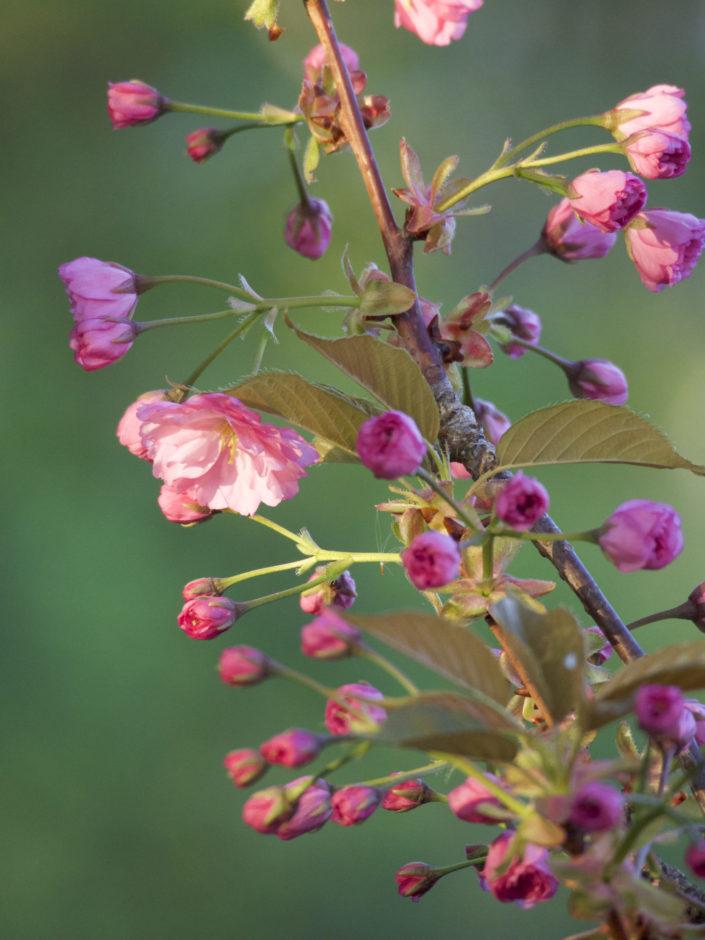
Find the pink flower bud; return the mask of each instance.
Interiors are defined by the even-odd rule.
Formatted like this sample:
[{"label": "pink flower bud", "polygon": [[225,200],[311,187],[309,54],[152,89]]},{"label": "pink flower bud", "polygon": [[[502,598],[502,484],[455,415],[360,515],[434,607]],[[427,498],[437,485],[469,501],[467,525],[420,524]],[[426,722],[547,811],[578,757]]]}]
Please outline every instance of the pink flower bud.
[{"label": "pink flower bud", "polygon": [[549,212],[540,237],[541,245],[545,251],[566,262],[572,262],[580,260],[602,258],[608,253],[615,243],[617,234],[609,232],[604,232],[588,222],[582,222],[576,217],[572,203],[568,198],[564,198]]},{"label": "pink flower bud", "polygon": [[286,797],[295,807],[295,811],[277,830],[276,835],[283,840],[289,840],[310,832],[314,832],[321,828],[330,817],[332,813],[330,797],[330,788],[326,781],[318,779],[312,784],[303,789],[306,784],[312,779],[308,776],[299,778],[286,785],[284,789]]},{"label": "pink flower bud", "polygon": [[332,821],[344,826],[350,826],[362,823],[372,814],[380,803],[381,795],[375,788],[367,786],[348,786],[335,791],[331,799],[331,803],[333,811]]},{"label": "pink flower bud", "polygon": [[661,742],[663,744],[672,741],[676,749],[676,753],[680,754],[684,750],[689,746],[694,737],[696,737],[696,721],[692,712],[686,707],[684,702],[684,708],[681,714],[676,732],[673,736],[669,735],[665,737],[669,740]]},{"label": "pink flower bud", "polygon": [[692,607],[692,614],[690,618],[693,622],[701,631],[705,632],[705,582],[702,582],[693,589],[688,598]]},{"label": "pink flower bud", "polygon": [[500,901],[506,903],[512,902],[525,909],[533,908],[537,903],[549,900],[557,892],[559,881],[551,870],[548,853],[546,849],[530,843],[526,844],[521,855],[514,852],[513,847],[514,833],[506,832],[490,844],[483,870],[479,877],[482,889],[488,890]]},{"label": "pink flower bud", "polygon": [[637,690],[635,702],[635,714],[640,728],[649,735],[662,735],[673,737],[677,736],[679,723],[685,707],[683,694],[680,688],[676,686],[649,684],[643,684]]},{"label": "pink flower bud", "polygon": [[511,421],[490,402],[475,397],[474,401],[476,417],[483,427],[486,436],[490,441],[496,445],[499,441],[504,433],[511,427]]},{"label": "pink flower bud", "polygon": [[185,525],[189,525],[209,519],[215,512],[206,506],[201,506],[189,489],[179,490],[167,484],[162,484],[158,498],[158,504],[164,515],[168,521]]},{"label": "pink flower bud", "polygon": [[202,163],[217,153],[222,149],[225,139],[223,133],[217,129],[212,127],[207,127],[192,132],[186,136],[187,150],[188,155],[197,163]]},{"label": "pink flower bud", "polygon": [[[502,802],[481,782],[473,778],[467,778],[464,783],[455,788],[448,793],[448,801],[451,811],[460,819],[468,822],[479,823],[497,824],[498,816],[488,815],[483,812],[483,806],[490,806],[503,808]],[[501,781],[495,775],[487,773],[487,778],[497,785],[501,785]]]},{"label": "pink flower bud", "polygon": [[294,813],[294,807],[288,799],[283,787],[273,786],[257,792],[250,797],[243,806],[242,815],[244,822],[262,834],[274,834]]},{"label": "pink flower bud", "polygon": [[590,663],[597,666],[601,666],[611,657],[613,650],[612,645],[606,640],[601,630],[596,626],[591,626],[582,631],[588,653],[587,658]]},{"label": "pink flower bud", "polygon": [[361,635],[357,627],[349,624],[331,609],[327,607],[318,618],[302,628],[301,635],[301,650],[303,654],[313,658],[324,659],[334,659],[341,658],[351,655],[356,644],[360,641]]},{"label": "pink flower bud", "polygon": [[260,752],[264,759],[270,763],[292,768],[300,766],[315,758],[319,753],[324,743],[323,739],[305,729],[293,728],[274,736],[263,743],[260,747]]},{"label": "pink flower bud", "polygon": [[395,0],[395,16],[394,23],[397,28],[402,27],[413,32],[425,43],[441,46],[447,45],[452,41],[462,37],[466,28],[466,21],[469,14],[483,7],[483,0]]},{"label": "pink flower bud", "polygon": [[548,511],[549,497],[547,491],[538,480],[523,475],[522,471],[518,471],[510,480],[501,487],[495,501],[495,511],[499,519],[506,525],[518,531],[528,530]]},{"label": "pink flower bud", "polygon": [[644,211],[637,215],[625,232],[627,249],[645,286],[653,292],[659,292],[666,286],[672,286],[690,276],[702,252],[705,241],[705,221],[687,213],[658,208]]},{"label": "pink flower bud", "polygon": [[[374,701],[384,699],[383,693],[366,683],[352,683],[341,686],[336,692],[345,704],[340,704],[332,699],[328,700],[325,711],[325,725],[331,733],[337,735],[374,733],[387,717],[387,712],[383,707],[374,704]],[[354,709],[355,714],[348,709]]]},{"label": "pink flower bud", "polygon": [[201,578],[190,581],[183,588],[182,594],[185,600],[191,600],[200,596],[217,596],[222,593],[219,580],[208,578]]},{"label": "pink flower bud", "polygon": [[314,260],[319,259],[326,251],[330,242],[333,218],[331,211],[325,201],[309,197],[307,203],[300,203],[289,213],[286,224],[285,237],[287,244],[301,255]]},{"label": "pink flower bud", "polygon": [[685,853],[685,859],[688,866],[693,873],[698,877],[705,878],[705,838],[700,837],[697,841],[691,843]]},{"label": "pink flower bud", "polygon": [[644,183],[631,173],[615,170],[603,172],[589,171],[574,179],[570,185],[570,199],[573,207],[582,220],[594,225],[603,232],[614,232],[625,227],[643,207],[647,199],[647,192]]},{"label": "pink flower bud", "polygon": [[138,298],[137,275],[128,268],[113,262],[104,262],[98,259],[84,256],[59,266],[58,271],[69,297],[72,315],[76,321],[110,318],[114,320],[128,320],[134,312]]},{"label": "pink flower bud", "polygon": [[431,889],[441,875],[425,862],[412,862],[405,865],[397,871],[395,877],[398,887],[398,893],[403,897],[409,897],[417,903],[421,896]]},{"label": "pink flower bud", "polygon": [[[305,80],[313,84],[319,83],[323,67],[329,64],[324,46],[320,44],[311,49],[303,61],[303,68]],[[359,59],[357,54],[353,49],[342,43],[339,43],[340,51],[344,62],[349,72],[359,71]]]},{"label": "pink flower bud", "polygon": [[670,505],[637,499],[620,505],[606,521],[605,525],[610,527],[599,538],[600,547],[621,572],[628,572],[643,569],[656,570],[662,568],[674,560],[683,549],[683,537],[680,517]]},{"label": "pink flower bud", "polygon": [[641,131],[657,130],[670,132],[687,140],[691,127],[686,117],[687,103],[683,100],[685,92],[676,86],[661,84],[653,86],[644,92],[631,95],[616,105],[608,117],[608,128],[621,140]]},{"label": "pink flower bud", "polygon": [[117,427],[116,433],[121,445],[126,446],[133,455],[151,462],[141,437],[140,430],[142,422],[137,416],[137,410],[143,404],[150,401],[165,400],[166,390],[148,391],[127,407]]},{"label": "pink flower bud", "polygon": [[161,95],[157,90],[139,80],[134,79],[127,82],[121,82],[116,84],[108,83],[108,94],[107,105],[109,115],[115,129],[140,124],[148,124],[155,120],[168,110],[168,100]]},{"label": "pink flower bud", "polygon": [[631,167],[637,173],[647,179],[666,179],[678,177],[686,171],[691,155],[690,147],[686,139],[662,130],[643,132],[624,142],[624,150]]},{"label": "pink flower bud", "polygon": [[195,639],[212,639],[231,627],[245,611],[244,605],[237,603],[226,597],[216,597],[202,596],[186,602],[183,607],[178,617],[178,625],[187,635]]},{"label": "pink flower bud", "polygon": [[431,800],[434,791],[420,778],[413,778],[394,785],[385,793],[381,804],[383,809],[394,812],[407,812]]},{"label": "pink flower bud", "polygon": [[600,359],[589,359],[567,364],[564,368],[568,379],[570,390],[574,397],[601,401],[608,404],[621,405],[628,400],[628,384],[623,372],[615,365],[608,360]]},{"label": "pink flower bud", "polygon": [[268,765],[257,750],[251,749],[240,749],[229,752],[224,759],[224,764],[229,775],[237,787],[246,787],[260,778],[266,770]]},{"label": "pink flower bud", "polygon": [[[301,609],[306,613],[316,615],[322,613],[329,605],[344,610],[352,606],[357,596],[355,581],[347,570],[331,582],[319,584],[316,588],[302,594],[299,601]],[[317,566],[309,581],[315,580],[325,574],[326,566]]]},{"label": "pink flower bud", "polygon": [[428,531],[415,537],[409,546],[401,553],[402,563],[411,582],[419,590],[437,589],[444,586],[458,576],[461,557],[457,544],[450,536],[434,531]]},{"label": "pink flower bud", "polygon": [[70,334],[69,346],[74,352],[75,361],[86,371],[91,371],[106,367],[124,356],[130,349],[137,334],[136,324],[129,320],[121,320],[114,322],[106,318],[85,318],[76,323]]},{"label": "pink flower bud", "polygon": [[[224,649],[220,656],[218,669],[221,680],[225,683],[233,686],[242,687],[257,684],[273,674],[272,667],[272,662],[268,656],[255,648],[244,645]],[[216,600],[229,600],[225,598],[200,598],[199,600],[212,603]]]},{"label": "pink flower bud", "polygon": [[397,411],[389,411],[365,421],[359,428],[356,443],[356,449],[361,461],[379,479],[395,479],[406,474],[412,474],[418,470],[426,453],[426,444],[414,420],[405,414]]},{"label": "pink flower bud", "polygon": [[622,794],[609,785],[598,781],[583,784],[573,798],[570,811],[569,820],[574,826],[587,832],[596,832],[611,829],[618,825],[622,818],[623,806],[623,799]]},{"label": "pink flower bud", "polygon": [[[532,310],[513,304],[496,316],[497,322],[509,328],[513,335],[533,345],[537,344],[540,337],[542,325],[539,316]],[[527,350],[518,344],[512,342],[505,344],[500,344],[500,348],[512,358],[516,359],[525,354]]]}]

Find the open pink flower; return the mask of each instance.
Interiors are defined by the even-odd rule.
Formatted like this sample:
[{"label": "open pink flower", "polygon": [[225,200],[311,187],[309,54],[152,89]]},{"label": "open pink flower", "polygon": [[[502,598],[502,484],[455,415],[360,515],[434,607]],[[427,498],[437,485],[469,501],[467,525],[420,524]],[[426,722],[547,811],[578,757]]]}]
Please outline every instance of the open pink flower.
[{"label": "open pink flower", "polygon": [[206,393],[193,396],[184,403],[164,402],[147,403],[138,410],[138,417],[142,422],[141,433],[148,455],[153,462],[153,474],[180,492],[186,491],[197,504],[215,510],[227,509],[246,515],[254,515],[261,502],[272,507],[298,493],[298,479],[306,474],[303,468],[318,460],[317,452],[293,430],[262,423],[260,416],[244,407],[238,399],[222,393]]},{"label": "open pink flower", "polygon": [[691,127],[686,117],[687,103],[683,100],[685,92],[676,86],[661,84],[650,87],[645,92],[633,94],[617,104],[609,115],[609,126],[618,139],[624,139],[640,131],[665,130],[687,140]]},{"label": "open pink flower", "polygon": [[450,41],[460,39],[465,32],[467,16],[481,8],[484,0],[395,0],[395,26],[405,28],[415,33],[424,43],[436,45],[448,45]]},{"label": "open pink flower", "polygon": [[118,424],[116,434],[120,443],[127,448],[134,455],[142,459],[148,459],[146,449],[141,437],[140,430],[142,422],[137,416],[137,410],[145,403],[156,400],[163,400],[168,390],[156,390],[146,392],[128,406]]},{"label": "open pink flower", "polygon": [[550,869],[548,853],[546,849],[530,843],[525,846],[521,855],[516,855],[513,849],[514,834],[507,832],[497,838],[489,847],[486,862],[480,877],[481,887],[491,892],[500,901],[506,903],[513,902],[525,909],[533,908],[537,903],[549,900],[556,892],[560,882]]},{"label": "open pink flower", "polygon": [[705,241],[705,221],[687,213],[682,213],[662,208],[641,211],[625,231],[627,249],[645,286],[653,292],[659,292],[666,286],[672,286],[689,276],[702,252]]}]

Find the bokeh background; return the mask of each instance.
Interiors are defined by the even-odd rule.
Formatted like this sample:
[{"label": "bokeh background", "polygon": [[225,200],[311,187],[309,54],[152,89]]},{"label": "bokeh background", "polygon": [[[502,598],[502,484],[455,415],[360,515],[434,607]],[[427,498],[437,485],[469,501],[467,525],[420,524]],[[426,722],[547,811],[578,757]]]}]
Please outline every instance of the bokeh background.
[{"label": "bokeh background", "polygon": [[[197,167],[185,155],[184,134],[212,120],[174,114],[146,128],[113,132],[105,111],[105,82],[139,77],[175,99],[255,111],[264,100],[290,108],[297,99],[303,57],[315,41],[300,3],[282,3],[283,37],[275,44],[244,22],[245,0],[124,0],[118,5],[92,0],[4,0],[0,41],[3,113],[3,316],[5,593],[1,691],[5,746],[0,787],[4,812],[1,935],[15,940],[276,937],[510,937],[520,931],[555,939],[581,928],[566,915],[564,895],[528,914],[501,905],[480,891],[472,871],[448,877],[417,905],[396,897],[393,872],[408,860],[447,864],[462,857],[464,844],[487,837],[479,827],[462,828],[440,804],[403,816],[379,813],[358,829],[328,828],[287,844],[255,834],[240,821],[243,794],[232,787],[220,764],[226,750],[256,744],[290,725],[321,728],[322,703],[310,693],[283,682],[243,691],[223,687],[213,669],[226,640],[254,644],[331,684],[385,677],[356,663],[304,664],[296,646],[302,617],[295,600],[257,610],[220,642],[194,643],[175,628],[182,584],[195,577],[226,574],[290,559],[288,545],[244,518],[222,517],[189,531],[166,523],[156,505],[157,481],[117,443],[113,430],[123,410],[140,392],[183,379],[223,336],[227,326],[177,327],[144,335],[121,363],[100,372],[83,373],[67,348],[71,317],[56,266],[85,253],[147,273],[192,273],[230,281],[241,271],[255,288],[272,296],[346,289],[338,258],[348,242],[354,266],[385,261],[350,153],[323,159],[314,193],[328,201],[336,218],[327,256],[315,264],[296,256],[282,240],[285,215],[296,199],[278,130],[236,136],[212,162]],[[483,171],[509,135],[518,140],[559,119],[605,111],[628,94],[665,81],[686,88],[692,126],[692,166],[681,180],[649,183],[650,204],[705,215],[705,6],[698,0],[583,0],[490,0],[470,19],[464,40],[440,50],[392,26],[392,0],[351,0],[332,4],[340,38],[358,50],[371,92],[389,95],[394,119],[372,137],[387,184],[399,186],[398,141],[405,135],[429,173],[444,156],[459,153],[464,176]],[[630,405],[665,431],[689,459],[705,462],[704,271],[658,296],[644,289],[620,242],[605,260],[568,266],[549,258],[534,260],[506,281],[506,291],[544,318],[544,344],[571,358],[604,357],[617,362],[630,377]],[[683,515],[687,551],[661,572],[620,575],[593,549],[584,552],[595,574],[627,620],[679,603],[703,576],[704,482],[681,472],[589,467],[543,472],[555,517],[568,531],[596,525],[626,498],[670,501]],[[526,184],[507,181],[479,195],[495,207],[487,217],[460,220],[452,256],[418,257],[418,288],[447,311],[533,242],[554,199]],[[387,489],[358,467],[314,468],[297,497],[271,514],[284,526],[307,526],[325,546],[393,550],[387,519],[374,514]],[[516,420],[530,410],[568,397],[563,376],[535,356],[512,362],[500,355],[494,367],[476,375],[475,390]],[[223,297],[210,289],[167,286],[141,298],[138,317],[148,319],[221,309]],[[399,571],[357,570],[360,613],[420,603]],[[265,364],[335,382],[334,372],[281,326]],[[215,389],[248,373],[256,350],[254,337],[233,346],[202,379],[201,387]],[[336,778],[342,784],[413,766],[417,756],[388,751]],[[641,639],[650,648],[693,636],[692,625],[668,623],[644,628]],[[339,329],[335,314],[299,313],[297,323],[324,334]],[[547,565],[525,548],[515,571],[551,578]],[[583,129],[565,136],[566,149],[608,139],[600,131]],[[284,576],[262,584],[262,593],[291,584]],[[588,624],[568,593],[554,594]],[[289,779],[273,770],[267,783]]]}]

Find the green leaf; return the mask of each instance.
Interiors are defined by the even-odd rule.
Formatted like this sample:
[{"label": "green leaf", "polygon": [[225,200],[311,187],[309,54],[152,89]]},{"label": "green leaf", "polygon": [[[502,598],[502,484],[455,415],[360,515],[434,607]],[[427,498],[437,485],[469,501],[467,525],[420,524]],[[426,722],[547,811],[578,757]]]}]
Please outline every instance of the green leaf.
[{"label": "green leaf", "polygon": [[504,469],[509,468],[587,462],[620,463],[660,468],[685,468],[699,475],[705,475],[705,467],[694,464],[679,455],[661,432],[627,408],[596,401],[581,400],[568,402],[535,411],[511,426],[501,439],[497,447],[497,463]]},{"label": "green leaf", "polygon": [[583,697],[585,655],[583,639],[575,619],[569,611],[560,608],[544,613],[536,610],[517,598],[509,596],[490,607],[490,614],[504,630],[503,641],[524,668],[532,684],[542,699],[555,723],[580,707]]},{"label": "green leaf", "polygon": [[355,443],[359,426],[372,415],[380,412],[372,402],[348,396],[332,387],[310,383],[297,374],[272,372],[259,374],[223,391],[238,398],[246,406],[263,412],[281,417],[327,440],[332,445],[356,455]]},{"label": "green leaf", "polygon": [[376,616],[346,615],[347,620],[418,662],[460,685],[481,693],[503,706],[510,700],[510,689],[495,656],[486,645],[472,633],[464,628],[451,623],[443,617],[411,611],[401,611]]},{"label": "green leaf", "polygon": [[315,137],[311,134],[304,153],[303,164],[303,171],[306,182],[310,184],[316,180],[314,174],[320,160],[320,146]]},{"label": "green leaf", "polygon": [[335,339],[322,338],[293,327],[298,337],[318,351],[377,398],[386,408],[402,411],[414,419],[426,440],[432,443],[437,439],[440,423],[438,408],[433,395],[419,368],[406,350],[382,342],[369,335],[364,335]]},{"label": "green leaf", "polygon": [[705,639],[686,643],[676,644],[660,651],[648,654],[625,665],[607,682],[601,685],[596,692],[594,700],[585,706],[587,730],[597,729],[611,721],[622,717],[632,710],[637,689],[644,683],[676,685],[686,692],[705,688]]},{"label": "green leaf", "polygon": [[520,730],[509,716],[463,696],[445,692],[430,692],[410,699],[389,711],[387,719],[374,734],[368,736],[370,741],[394,746],[463,755],[476,760],[511,760],[519,747],[514,737]]},{"label": "green leaf", "polygon": [[359,310],[360,315],[368,317],[375,316],[388,316],[405,312],[411,307],[416,299],[416,295],[414,291],[398,283],[371,279],[365,287],[362,295]]}]

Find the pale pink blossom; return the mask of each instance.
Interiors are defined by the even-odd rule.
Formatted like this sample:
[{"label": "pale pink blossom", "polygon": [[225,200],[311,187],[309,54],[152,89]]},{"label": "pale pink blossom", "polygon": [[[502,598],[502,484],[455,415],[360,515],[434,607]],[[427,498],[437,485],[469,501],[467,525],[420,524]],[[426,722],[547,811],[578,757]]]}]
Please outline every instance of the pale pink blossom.
[{"label": "pale pink blossom", "polygon": [[87,319],[108,318],[126,320],[132,316],[138,300],[137,275],[129,269],[119,264],[84,256],[60,265],[58,269],[59,275],[65,286],[69,298],[72,315],[77,322]]},{"label": "pale pink blossom", "polygon": [[483,4],[483,0],[395,0],[395,26],[405,28],[415,33],[424,43],[436,45],[448,45],[450,41],[460,39],[465,32],[467,18],[469,14],[478,10]]},{"label": "pale pink blossom", "polygon": [[[319,81],[323,67],[329,64],[324,46],[320,44],[311,49],[303,61],[304,76],[307,81],[313,84]],[[359,58],[356,52],[351,48],[343,43],[339,43],[340,51],[344,62],[349,72],[354,72],[359,70]]]},{"label": "pale pink blossom", "polygon": [[682,213],[662,208],[656,208],[640,212],[625,231],[627,249],[645,286],[651,291],[659,292],[666,286],[672,286],[689,276],[702,252],[705,241],[705,221],[687,213]]},{"label": "pale pink blossom", "polygon": [[141,437],[140,430],[142,423],[137,416],[137,410],[145,403],[157,400],[163,400],[167,393],[165,389],[146,392],[128,406],[119,422],[116,431],[119,442],[124,446],[134,455],[142,459],[148,459],[146,448]]},{"label": "pale pink blossom", "polygon": [[318,453],[292,429],[262,423],[260,416],[246,408],[237,398],[221,393],[206,393],[193,396],[183,403],[165,402],[146,403],[137,412],[142,423],[141,433],[149,457],[153,462],[153,473],[178,492],[186,492],[199,505],[215,510],[230,510],[246,515],[255,515],[261,502],[271,507],[297,494],[299,478],[306,475],[303,468],[318,460]]},{"label": "pale pink blossom", "polygon": [[687,104],[684,99],[684,90],[672,85],[660,84],[651,87],[644,92],[633,94],[617,104],[608,117],[608,125],[620,140],[640,131],[664,130],[677,135],[687,140],[691,126],[686,116]]},{"label": "pale pink blossom", "polygon": [[643,182],[631,173],[616,170],[601,172],[592,170],[582,174],[573,180],[569,187],[569,197],[574,208],[580,218],[594,225],[603,232],[614,232],[626,226],[643,207],[647,199],[647,192]]}]

